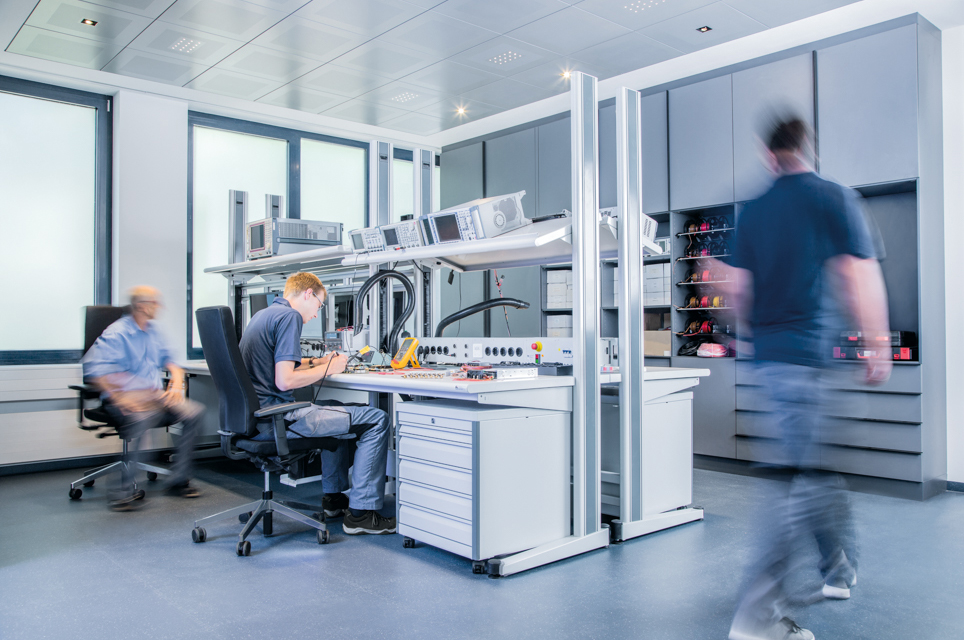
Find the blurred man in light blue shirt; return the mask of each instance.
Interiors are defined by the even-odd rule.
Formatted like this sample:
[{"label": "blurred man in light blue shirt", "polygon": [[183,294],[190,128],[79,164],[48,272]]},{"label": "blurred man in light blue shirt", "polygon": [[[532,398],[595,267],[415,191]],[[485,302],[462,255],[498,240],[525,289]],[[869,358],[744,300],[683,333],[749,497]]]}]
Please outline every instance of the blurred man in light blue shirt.
[{"label": "blurred man in light blue shirt", "polygon": [[[132,461],[139,455],[141,436],[151,428],[182,423],[182,434],[177,443],[176,461],[166,489],[168,494],[189,498],[200,496],[198,489],[188,485],[193,473],[193,452],[202,405],[184,398],[184,371],[175,364],[165,341],[153,321],[161,305],[158,291],[152,287],[140,286],[133,289],[130,294],[131,312],[109,326],[92,346],[83,359],[84,380],[101,390],[105,410],[124,426],[120,428],[135,439]],[[133,492],[133,478],[124,473],[120,492],[110,502],[111,509],[122,510],[134,508],[138,495]],[[162,383],[161,368],[170,371],[170,381],[165,391]]]}]

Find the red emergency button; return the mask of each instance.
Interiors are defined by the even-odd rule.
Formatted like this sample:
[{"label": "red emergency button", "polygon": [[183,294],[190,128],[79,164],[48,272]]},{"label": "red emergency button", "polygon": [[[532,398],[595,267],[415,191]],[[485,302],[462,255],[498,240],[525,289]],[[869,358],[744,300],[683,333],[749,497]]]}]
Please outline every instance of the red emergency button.
[{"label": "red emergency button", "polygon": [[537,342],[532,343],[531,348],[537,352],[541,352],[542,348],[542,343],[537,341]]}]

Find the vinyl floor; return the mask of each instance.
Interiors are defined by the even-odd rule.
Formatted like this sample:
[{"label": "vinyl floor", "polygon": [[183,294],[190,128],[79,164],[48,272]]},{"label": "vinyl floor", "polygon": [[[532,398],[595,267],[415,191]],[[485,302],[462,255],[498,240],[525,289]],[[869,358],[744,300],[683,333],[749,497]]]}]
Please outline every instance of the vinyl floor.
[{"label": "vinyl floor", "polygon": [[[424,545],[405,550],[400,535],[350,537],[341,533],[340,520],[331,520],[332,543],[321,546],[308,528],[276,516],[274,536],[252,535],[252,556],[236,557],[236,519],[209,526],[206,544],[191,543],[193,520],[260,497],[262,478],[250,465],[218,459],[200,463],[196,483],[204,493],[196,501],[166,497],[150,484],[143,509],[118,514],[107,510],[103,478],[74,503],[67,498],[68,482],[80,476],[77,470],[0,477],[0,637],[4,640],[72,639],[277,638],[405,639],[516,638],[682,639],[725,638],[759,534],[758,510],[768,511],[764,496],[771,480],[698,470],[694,474],[694,503],[705,508],[706,519],[499,580],[472,574],[470,561]],[[852,497],[860,544],[859,582],[850,601],[808,601],[820,584],[814,549],[804,549],[792,583],[795,619],[822,640],[850,638],[917,640],[964,638],[964,494],[946,493],[923,503],[856,493]],[[317,484],[276,492],[306,502],[318,497]]]}]

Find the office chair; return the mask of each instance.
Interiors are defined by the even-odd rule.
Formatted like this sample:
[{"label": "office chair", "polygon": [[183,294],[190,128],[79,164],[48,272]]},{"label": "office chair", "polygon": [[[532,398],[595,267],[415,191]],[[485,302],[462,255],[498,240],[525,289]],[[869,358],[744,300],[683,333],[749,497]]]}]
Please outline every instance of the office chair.
[{"label": "office chair", "polygon": [[[129,446],[132,439],[130,433],[105,409],[105,402],[100,401],[100,393],[93,385],[81,384],[68,387],[78,392],[78,427],[86,431],[97,432],[96,437],[101,438],[118,436],[123,442],[122,460],[96,468],[85,473],[83,477],[71,483],[68,495],[71,500],[79,500],[83,492],[79,485],[89,488],[93,486],[97,478],[113,473],[138,469],[146,471],[149,481],[155,481],[159,475],[170,475],[170,470],[159,466],[141,462],[131,463],[129,459]],[[84,353],[86,353],[105,330],[114,322],[130,311],[130,306],[118,307],[106,305],[98,305],[85,307],[85,336]],[[138,498],[143,498],[145,494],[143,490],[138,490],[135,480],[133,490]],[[87,408],[86,402],[97,401],[95,406]],[[128,473],[128,477],[134,478],[134,473]]]},{"label": "office chair", "polygon": [[[195,543],[205,542],[207,535],[202,524],[237,516],[245,525],[240,533],[236,550],[237,556],[249,556],[252,545],[246,539],[260,520],[265,537],[271,535],[274,512],[314,528],[319,544],[327,544],[329,537],[322,507],[287,501],[275,501],[270,486],[270,475],[274,472],[286,472],[292,478],[304,477],[306,462],[311,455],[322,449],[332,450],[344,443],[344,439],[287,437],[288,424],[282,417],[287,412],[309,406],[310,402],[291,402],[262,409],[242,359],[230,308],[223,306],[200,308],[195,313],[203,351],[219,397],[219,421],[222,450],[230,460],[247,459],[264,472],[264,488],[261,499],[196,521],[191,537]],[[258,423],[267,419],[273,421],[274,440],[255,439],[259,434]],[[299,511],[313,512],[312,517]]]}]

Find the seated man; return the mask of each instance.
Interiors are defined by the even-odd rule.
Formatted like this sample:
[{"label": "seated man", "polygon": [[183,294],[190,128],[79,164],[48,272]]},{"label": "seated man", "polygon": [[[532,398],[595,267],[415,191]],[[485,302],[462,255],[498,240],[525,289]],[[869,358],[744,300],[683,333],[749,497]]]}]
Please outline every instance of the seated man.
[{"label": "seated man", "polygon": [[[384,534],[396,532],[396,519],[381,516],[378,511],[383,505],[388,441],[390,437],[389,418],[384,411],[366,406],[351,406],[328,402],[289,412],[283,417],[292,423],[290,431],[302,437],[332,437],[358,440],[349,442],[332,452],[322,451],[322,466],[325,514],[333,517],[344,513],[343,529],[346,534]],[[295,400],[292,390],[315,384],[327,375],[344,372],[347,362],[346,356],[333,353],[323,358],[302,361],[300,341],[303,325],[316,317],[325,302],[327,291],[319,279],[311,273],[296,273],[287,279],[282,297],[276,297],[271,305],[255,314],[247,326],[239,345],[244,363],[258,396],[262,408]],[[342,492],[348,489],[348,473],[353,445],[355,449],[350,498],[346,499]],[[273,437],[273,425],[264,421],[262,437]]]},{"label": "seated man", "polygon": [[[131,313],[111,324],[95,342],[83,359],[84,380],[101,390],[105,409],[134,436],[133,452],[129,453],[132,463],[140,456],[140,438],[151,428],[181,423],[183,428],[177,443],[177,455],[166,489],[168,494],[186,498],[197,498],[201,493],[189,484],[193,469],[193,455],[199,421],[204,406],[184,398],[184,371],[173,362],[171,353],[153,321],[161,304],[157,290],[147,286],[137,286],[130,293]],[[127,510],[135,507],[137,498],[133,490],[133,478],[124,472],[121,482],[121,489],[108,504],[113,510]],[[166,368],[171,376],[166,392],[162,387],[160,368]]]}]

